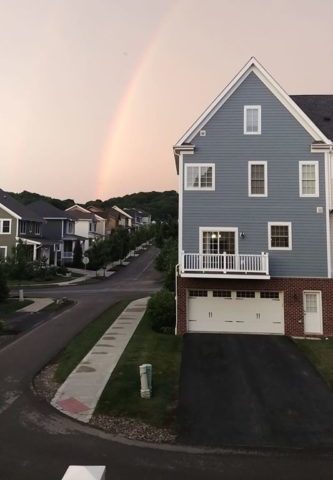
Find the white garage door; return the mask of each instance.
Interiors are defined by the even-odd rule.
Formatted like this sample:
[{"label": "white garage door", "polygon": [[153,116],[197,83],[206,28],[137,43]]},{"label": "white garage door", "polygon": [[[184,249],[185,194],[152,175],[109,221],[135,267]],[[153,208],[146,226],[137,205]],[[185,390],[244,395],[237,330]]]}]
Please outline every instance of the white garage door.
[{"label": "white garage door", "polygon": [[188,295],[188,331],[193,332],[223,332],[271,334],[284,334],[284,317],[283,292],[237,291],[216,290],[212,291],[202,290],[189,290]]}]

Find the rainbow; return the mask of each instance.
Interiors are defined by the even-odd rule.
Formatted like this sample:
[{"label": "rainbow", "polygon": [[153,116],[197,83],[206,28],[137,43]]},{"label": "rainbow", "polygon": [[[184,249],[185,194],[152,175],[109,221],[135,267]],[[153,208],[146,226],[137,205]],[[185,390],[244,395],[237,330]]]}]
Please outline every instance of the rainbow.
[{"label": "rainbow", "polygon": [[147,66],[157,52],[159,41],[170,18],[176,7],[181,2],[177,1],[169,8],[162,18],[154,32],[146,49],[138,62],[133,75],[130,79],[120,100],[115,114],[112,119],[108,128],[108,134],[102,151],[98,176],[97,181],[96,198],[105,198],[105,196],[110,196],[112,185],[112,176],[115,163],[121,161],[124,143],[128,140],[127,130],[128,122],[130,117],[133,100],[134,100],[144,76]]}]

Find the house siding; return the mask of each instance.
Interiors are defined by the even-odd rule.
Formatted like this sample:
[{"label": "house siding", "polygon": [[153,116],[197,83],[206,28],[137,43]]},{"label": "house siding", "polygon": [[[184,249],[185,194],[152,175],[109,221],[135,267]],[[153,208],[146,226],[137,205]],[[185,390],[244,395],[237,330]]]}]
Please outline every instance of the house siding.
[{"label": "house siding", "polygon": [[62,220],[50,219],[49,218],[43,226],[43,236],[46,238],[54,240],[60,240],[62,237],[62,225],[64,221]]},{"label": "house siding", "polygon": [[[199,252],[199,226],[238,227],[239,232],[245,232],[245,238],[238,241],[239,253],[258,254],[262,252],[269,252],[271,276],[282,277],[327,277],[327,259],[325,201],[325,159],[322,153],[312,154],[310,150],[313,139],[253,72],[252,72],[205,126],[206,136],[197,135],[192,142],[195,146],[195,154],[184,156],[184,163],[215,163],[215,191],[183,191],[183,251],[190,253]],[[299,161],[315,160],[319,162],[319,198],[299,198]],[[268,198],[248,198],[248,161],[267,161],[268,179]],[[268,222],[292,222],[292,243],[293,247],[291,251],[269,251],[268,247]],[[262,131],[261,135],[243,135],[243,113],[244,105],[261,105]],[[323,207],[324,214],[317,213],[317,206]]]},{"label": "house siding", "polygon": [[9,234],[0,234],[0,244],[1,248],[2,246],[7,247],[7,255],[10,256],[11,254],[11,250],[16,244],[16,235],[17,223],[17,219],[10,214],[2,208],[0,206],[0,218],[3,219],[10,219],[12,220],[11,227],[11,233]]}]

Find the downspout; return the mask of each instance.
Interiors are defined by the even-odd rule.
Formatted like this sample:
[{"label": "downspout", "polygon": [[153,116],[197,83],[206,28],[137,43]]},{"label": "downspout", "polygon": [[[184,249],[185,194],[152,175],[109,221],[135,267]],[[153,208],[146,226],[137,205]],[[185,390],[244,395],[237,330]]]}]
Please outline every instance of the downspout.
[{"label": "downspout", "polygon": [[175,294],[176,318],[175,331],[175,335],[177,335],[178,319],[178,275],[179,265],[178,263],[175,267]]},{"label": "downspout", "polygon": [[333,146],[331,144],[329,150],[325,156],[325,168],[326,186],[325,184],[326,190],[326,223],[328,231],[327,234],[327,258],[328,274],[328,278],[332,278],[332,257],[331,246],[332,246],[330,218],[330,211],[332,203],[332,190],[331,167],[331,163],[332,159],[331,158],[333,150]]}]

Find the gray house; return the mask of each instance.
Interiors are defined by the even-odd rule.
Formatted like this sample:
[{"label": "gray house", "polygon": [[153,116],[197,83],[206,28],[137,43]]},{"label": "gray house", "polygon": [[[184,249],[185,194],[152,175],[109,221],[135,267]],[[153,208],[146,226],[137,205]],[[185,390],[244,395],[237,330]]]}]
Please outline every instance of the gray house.
[{"label": "gray house", "polygon": [[331,254],[333,239],[332,189],[333,159],[333,95],[288,95],[256,59],[252,58],[174,146],[174,152],[179,178],[179,260],[177,282],[177,331],[181,334],[188,332],[217,332],[333,336],[333,291]]},{"label": "gray house", "polygon": [[72,263],[75,244],[78,240],[82,245],[86,239],[75,234],[75,222],[70,213],[61,210],[46,201],[39,200],[29,204],[29,208],[35,212],[40,217],[44,219],[41,252],[41,256],[47,259],[47,262],[52,265],[60,265]]},{"label": "gray house", "polygon": [[18,201],[8,193],[0,189],[0,259],[4,259],[11,256],[12,250],[21,239],[27,252],[27,256],[32,260],[37,260],[41,254],[43,219],[31,209]]}]

